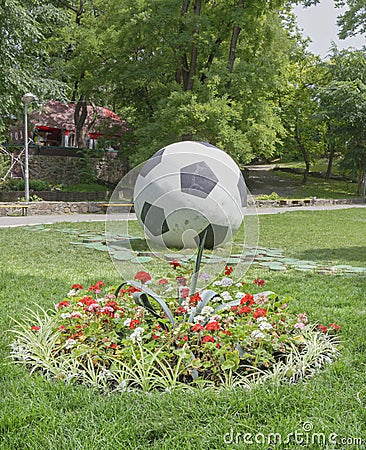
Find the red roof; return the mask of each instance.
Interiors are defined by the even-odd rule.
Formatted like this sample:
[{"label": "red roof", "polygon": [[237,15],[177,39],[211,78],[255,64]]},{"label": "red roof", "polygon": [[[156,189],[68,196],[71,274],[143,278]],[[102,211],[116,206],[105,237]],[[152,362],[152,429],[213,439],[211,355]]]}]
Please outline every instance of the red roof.
[{"label": "red roof", "polygon": [[[43,107],[42,111],[33,111],[30,115],[30,120],[33,125],[39,127],[44,127],[55,128],[67,131],[73,131],[75,127],[74,121],[75,103],[65,103],[57,101],[48,101]],[[87,105],[87,116],[83,129],[87,128],[88,132],[93,133],[120,135],[127,131],[127,124],[114,112],[106,108],[97,106],[95,107]],[[90,128],[90,125],[94,119],[96,119],[94,124]]]}]

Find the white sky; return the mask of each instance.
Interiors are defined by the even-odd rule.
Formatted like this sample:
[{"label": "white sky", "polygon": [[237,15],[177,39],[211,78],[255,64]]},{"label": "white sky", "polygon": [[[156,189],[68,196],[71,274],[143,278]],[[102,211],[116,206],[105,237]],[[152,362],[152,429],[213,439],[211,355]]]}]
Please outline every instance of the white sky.
[{"label": "white sky", "polygon": [[361,35],[343,40],[337,39],[338,27],[336,23],[337,17],[344,10],[335,8],[333,0],[322,0],[318,5],[307,8],[296,6],[294,9],[298,19],[298,25],[303,31],[303,35],[308,36],[313,40],[309,46],[309,50],[314,53],[320,55],[324,58],[327,54],[332,41],[336,43],[337,47],[341,49],[349,47],[360,48],[366,44],[366,37]]}]

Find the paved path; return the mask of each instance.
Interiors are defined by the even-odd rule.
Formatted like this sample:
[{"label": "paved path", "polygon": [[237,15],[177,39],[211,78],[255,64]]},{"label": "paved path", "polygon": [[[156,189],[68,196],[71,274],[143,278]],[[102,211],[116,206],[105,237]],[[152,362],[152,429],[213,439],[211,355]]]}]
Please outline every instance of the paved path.
[{"label": "paved path", "polygon": [[[0,217],[0,228],[14,227],[28,225],[49,224],[63,222],[86,222],[105,221],[107,215],[103,214],[70,214],[68,215],[55,215],[23,216]],[[292,212],[302,210],[307,211],[328,210],[332,210],[352,208],[366,208],[366,204],[360,205],[356,204],[350,205],[329,205],[290,207],[266,207],[256,208],[252,207],[248,208],[247,213],[248,215],[259,214],[277,214],[287,212]],[[136,220],[136,216],[133,214],[124,213],[122,214],[113,214],[109,216],[119,220]]]}]

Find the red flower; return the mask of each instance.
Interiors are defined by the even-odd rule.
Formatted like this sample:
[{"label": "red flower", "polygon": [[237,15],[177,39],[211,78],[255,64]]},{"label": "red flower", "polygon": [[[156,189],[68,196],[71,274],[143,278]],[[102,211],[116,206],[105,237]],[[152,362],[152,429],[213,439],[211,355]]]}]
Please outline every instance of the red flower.
[{"label": "red flower", "polygon": [[339,325],[335,323],[331,323],[330,325],[329,323],[329,327],[333,328],[336,332],[337,331],[340,329],[340,325]]},{"label": "red flower", "polygon": [[181,276],[177,277],[176,276],[176,280],[178,284],[178,285],[182,286],[186,286],[187,280],[185,277]]},{"label": "red flower", "polygon": [[208,335],[207,335],[203,337],[202,342],[203,343],[211,342],[215,342],[215,340],[212,336]]},{"label": "red flower", "polygon": [[220,349],[221,347],[220,343],[217,343],[216,346],[216,348]]},{"label": "red flower", "polygon": [[184,307],[178,307],[175,312],[176,312],[177,315],[185,314],[187,313],[187,309]]},{"label": "red flower", "polygon": [[83,289],[82,285],[78,284],[74,284],[73,286],[72,284],[72,289],[76,290],[80,290]]},{"label": "red flower", "polygon": [[222,330],[222,333],[228,335],[226,336],[231,336],[232,333],[230,331],[226,330]]},{"label": "red flower", "polygon": [[267,310],[265,309],[257,308],[254,313],[254,318],[262,317],[266,317]]},{"label": "red flower", "polygon": [[70,303],[69,302],[65,300],[66,301],[63,301],[59,302],[56,306],[57,308],[61,308],[70,306]]},{"label": "red flower", "polygon": [[188,341],[188,335],[184,335],[182,338],[183,341]]},{"label": "red flower", "polygon": [[321,332],[326,333],[327,331],[327,327],[323,325],[319,324],[317,327]]},{"label": "red flower", "polygon": [[247,294],[240,300],[240,304],[242,305],[247,304],[253,304],[255,303],[253,295],[249,294]]},{"label": "red flower", "polygon": [[161,337],[155,334],[153,334],[152,337],[152,339],[156,340],[160,338]]},{"label": "red flower", "polygon": [[141,292],[141,289],[137,288],[133,286],[129,286],[128,290],[129,294],[132,294],[136,292]]},{"label": "red flower", "polygon": [[242,314],[251,313],[252,311],[251,307],[249,306],[245,306],[241,308],[240,307],[239,313]]},{"label": "red flower", "polygon": [[258,278],[254,280],[254,284],[257,284],[258,287],[263,286],[265,284],[265,280]]},{"label": "red flower", "polygon": [[174,261],[170,261],[169,264],[170,265],[172,266],[174,270],[176,270],[178,266],[179,268],[181,265],[178,260],[172,260]]},{"label": "red flower", "polygon": [[137,325],[141,324],[140,320],[136,319],[132,319],[129,325],[129,327],[131,330],[135,329]]},{"label": "red flower", "polygon": [[195,324],[195,325],[191,327],[191,331],[194,332],[199,332],[203,330],[205,328],[200,324],[199,323]]},{"label": "red flower", "polygon": [[63,325],[62,325],[58,327],[58,331],[65,331],[66,329],[67,328]]},{"label": "red flower", "polygon": [[232,311],[236,314],[238,314],[239,310],[239,306],[236,305],[231,307],[231,311]]},{"label": "red flower", "polygon": [[163,278],[158,281],[158,285],[166,285],[168,282],[168,280],[164,278]]},{"label": "red flower", "polygon": [[32,331],[37,331],[41,329],[39,328],[41,327],[35,325],[31,326],[31,328]]},{"label": "red flower", "polygon": [[113,308],[115,311],[120,310],[120,309],[116,301],[110,301],[106,303],[106,306],[109,307]]},{"label": "red flower", "polygon": [[135,275],[134,279],[143,282],[141,283],[145,283],[150,280],[151,280],[151,277],[149,273],[144,271],[140,271]]},{"label": "red flower", "polygon": [[194,304],[199,303],[197,302],[202,300],[202,299],[199,294],[198,292],[196,293],[190,297],[190,303]]},{"label": "red flower", "polygon": [[222,327],[221,326],[217,321],[211,321],[213,322],[209,322],[206,326],[205,329],[208,331],[218,330]]},{"label": "red flower", "polygon": [[225,275],[229,276],[233,271],[233,267],[231,266],[225,266]]},{"label": "red flower", "polygon": [[182,288],[181,288],[179,292],[179,296],[182,298],[187,298],[189,295],[189,289],[188,287],[184,287]]}]

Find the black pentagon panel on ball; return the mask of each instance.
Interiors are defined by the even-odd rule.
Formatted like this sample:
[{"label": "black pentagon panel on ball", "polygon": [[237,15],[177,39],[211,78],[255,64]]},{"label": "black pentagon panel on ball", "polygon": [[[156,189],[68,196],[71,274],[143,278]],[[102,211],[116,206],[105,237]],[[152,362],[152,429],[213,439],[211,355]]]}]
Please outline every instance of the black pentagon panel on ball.
[{"label": "black pentagon panel on ball", "polygon": [[156,152],[144,165],[139,173],[142,177],[146,177],[147,174],[152,170],[161,162],[162,156],[165,150],[165,148],[163,148]]},{"label": "black pentagon panel on ball", "polygon": [[212,249],[217,246],[223,243],[226,237],[230,227],[213,224],[209,224],[195,239],[198,246],[206,233],[204,248],[208,249]]},{"label": "black pentagon panel on ball", "polygon": [[242,207],[246,207],[247,205],[247,190],[243,175],[240,172],[240,175],[239,180],[237,185],[241,201],[241,205]]},{"label": "black pentagon panel on ball", "polygon": [[203,161],[201,161],[182,168],[180,172],[181,184],[181,191],[188,194],[202,198],[206,198],[211,192],[219,181],[208,165]]},{"label": "black pentagon panel on ball", "polygon": [[164,210],[157,206],[151,204],[147,202],[145,202],[142,209],[140,217],[144,225],[151,234],[155,236],[159,236],[169,230],[168,226],[166,222]]}]

